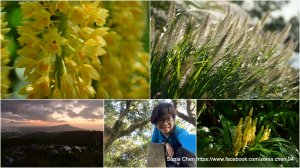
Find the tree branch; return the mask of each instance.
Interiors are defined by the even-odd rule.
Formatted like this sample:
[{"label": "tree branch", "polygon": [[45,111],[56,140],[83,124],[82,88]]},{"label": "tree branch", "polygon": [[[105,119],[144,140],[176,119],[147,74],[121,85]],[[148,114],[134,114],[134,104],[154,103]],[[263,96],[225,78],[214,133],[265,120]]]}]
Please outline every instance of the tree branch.
[{"label": "tree branch", "polygon": [[104,128],[107,133],[111,133],[112,129],[109,125],[105,124],[104,123]]},{"label": "tree branch", "polygon": [[140,128],[144,126],[150,122],[150,116],[149,118],[143,121],[138,122],[130,125],[127,129],[124,130],[123,131],[121,127],[115,125],[122,125],[124,123],[119,120],[116,121],[116,123],[112,129],[109,131],[111,131],[110,134],[106,135],[106,132],[105,135],[104,148],[105,146],[104,152],[107,153],[107,152],[110,147],[114,142],[116,140],[121,137],[125,136],[129,134],[138,128]]},{"label": "tree branch", "polygon": [[136,124],[131,124],[128,128],[119,132],[118,135],[120,137],[124,136],[128,134],[129,134],[135,130],[135,129],[140,128],[144,126],[150,122],[150,118],[147,119],[147,120],[135,123]]},{"label": "tree branch", "polygon": [[187,113],[192,113],[190,114],[193,114],[191,116],[186,115],[182,113],[177,110],[177,102],[176,100],[172,100],[174,108],[175,108],[177,112],[177,116],[181,118],[191,124],[195,126],[196,126],[196,120],[194,114],[190,111],[190,112],[188,110],[191,110],[190,108],[191,104],[191,102],[192,101],[188,100],[187,99],[187,103],[188,103],[188,101],[189,101],[190,105],[189,103],[189,105],[187,104],[187,111],[188,111]]},{"label": "tree branch", "polygon": [[196,128],[196,119],[194,117],[186,115],[182,113],[177,110],[177,116],[181,118],[191,124],[195,126]]},{"label": "tree branch", "polygon": [[132,100],[126,100],[126,103],[125,108],[123,108],[121,109],[119,119],[123,119],[127,114],[127,112],[128,114],[130,110],[130,106],[132,102]]},{"label": "tree branch", "polygon": [[187,106],[186,108],[188,116],[195,117],[195,113],[194,115],[192,112],[194,108],[193,106],[192,108],[192,101],[190,100],[186,100]]},{"label": "tree branch", "polygon": [[172,100],[173,104],[173,106],[176,110],[177,108],[177,101],[176,100]]},{"label": "tree branch", "polygon": [[[113,127],[112,128],[111,132],[112,134],[116,134],[120,129],[121,131],[122,125],[123,127],[123,122],[124,118],[130,111],[130,106],[132,102],[132,100],[126,100],[125,108],[122,106],[121,109],[119,117],[119,119],[115,122]],[[124,104],[120,104],[122,105],[123,105]]]}]

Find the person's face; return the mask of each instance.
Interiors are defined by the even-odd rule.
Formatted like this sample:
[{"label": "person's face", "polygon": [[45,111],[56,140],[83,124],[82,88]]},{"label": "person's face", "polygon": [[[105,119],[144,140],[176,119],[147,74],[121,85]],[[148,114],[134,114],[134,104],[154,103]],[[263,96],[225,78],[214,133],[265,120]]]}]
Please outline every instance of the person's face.
[{"label": "person's face", "polygon": [[172,116],[172,115],[167,114],[167,115],[164,116],[159,118],[156,124],[157,128],[165,135],[169,135],[169,134],[173,128],[174,126],[174,120]]}]

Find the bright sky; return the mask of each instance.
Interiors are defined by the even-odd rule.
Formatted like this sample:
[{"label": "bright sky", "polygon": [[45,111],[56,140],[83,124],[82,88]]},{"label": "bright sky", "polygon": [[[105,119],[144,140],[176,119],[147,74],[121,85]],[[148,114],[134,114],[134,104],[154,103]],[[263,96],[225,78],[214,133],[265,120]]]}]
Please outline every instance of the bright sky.
[{"label": "bright sky", "polygon": [[283,6],[281,10],[276,11],[272,12],[272,15],[276,17],[277,16],[283,15],[286,21],[287,21],[294,16],[298,16],[299,18],[300,6],[299,8],[300,4],[300,1],[297,0],[293,0],[291,1],[287,4]]},{"label": "bright sky", "polygon": [[65,124],[69,124],[72,126],[84,129],[93,130],[99,130],[103,131],[103,127],[104,123],[103,118],[103,100],[1,100],[1,126],[51,126]]},{"label": "bright sky", "polygon": [[[282,6],[281,10],[274,11],[272,12],[272,16],[276,17],[282,15],[283,15],[286,21],[287,21],[294,16],[298,16],[299,18],[300,6],[300,1],[298,0],[289,0],[291,1],[283,6]],[[254,7],[253,0],[245,0],[245,3],[243,5],[244,8],[249,9],[253,8]],[[280,0],[275,0],[278,1]]]}]

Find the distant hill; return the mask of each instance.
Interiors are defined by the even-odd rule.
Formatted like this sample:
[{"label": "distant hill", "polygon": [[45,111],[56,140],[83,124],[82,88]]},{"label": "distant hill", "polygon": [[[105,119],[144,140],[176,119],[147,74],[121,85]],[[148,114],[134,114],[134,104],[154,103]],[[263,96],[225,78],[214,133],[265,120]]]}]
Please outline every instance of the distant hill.
[{"label": "distant hill", "polygon": [[78,131],[83,130],[83,129],[71,126],[72,125],[66,124],[62,124],[64,125],[48,126],[25,126],[19,127],[15,126],[2,128],[1,132],[20,132],[24,134],[28,133],[37,132],[57,132],[74,131]]},{"label": "distant hill", "polygon": [[63,125],[52,126],[47,128],[46,130],[49,132],[61,132],[70,131],[74,131],[83,130],[83,129],[71,126],[72,125],[67,124],[63,124]]}]

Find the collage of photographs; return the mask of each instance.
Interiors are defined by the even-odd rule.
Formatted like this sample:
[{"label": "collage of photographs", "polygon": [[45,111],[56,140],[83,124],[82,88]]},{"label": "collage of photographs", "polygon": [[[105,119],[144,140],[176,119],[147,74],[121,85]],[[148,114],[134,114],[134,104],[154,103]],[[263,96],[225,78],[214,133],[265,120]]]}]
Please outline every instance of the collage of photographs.
[{"label": "collage of photographs", "polygon": [[296,0],[257,1],[251,0],[234,1],[228,0],[187,0],[165,1],[127,0],[117,1],[110,0],[86,1],[1,1],[1,151],[1,167],[299,167],[299,72],[300,67],[299,44],[299,29],[300,1]]}]

